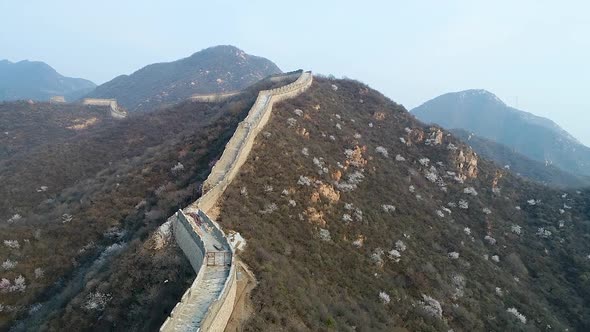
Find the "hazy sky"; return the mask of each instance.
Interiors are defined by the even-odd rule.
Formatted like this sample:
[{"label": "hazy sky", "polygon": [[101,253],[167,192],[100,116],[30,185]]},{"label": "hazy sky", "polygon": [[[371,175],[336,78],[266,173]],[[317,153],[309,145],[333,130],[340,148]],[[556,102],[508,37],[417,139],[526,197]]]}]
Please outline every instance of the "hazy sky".
[{"label": "hazy sky", "polygon": [[493,1],[294,1],[290,4],[274,1],[198,1],[106,0],[96,1],[0,0],[0,57],[15,61],[25,59],[45,61],[64,75],[87,78],[101,84],[120,74],[129,74],[147,64],[178,59],[210,46],[230,43],[249,53],[269,58],[285,71],[301,68],[321,73],[354,78],[365,82],[410,109],[442,93],[473,88],[488,89],[512,106],[552,119],[586,144],[590,146],[590,1],[497,0]]}]

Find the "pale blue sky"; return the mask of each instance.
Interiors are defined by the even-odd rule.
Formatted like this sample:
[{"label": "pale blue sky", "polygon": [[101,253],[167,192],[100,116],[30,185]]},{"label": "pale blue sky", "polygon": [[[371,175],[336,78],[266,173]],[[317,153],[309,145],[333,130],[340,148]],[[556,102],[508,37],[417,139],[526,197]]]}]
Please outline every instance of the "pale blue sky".
[{"label": "pale blue sky", "polygon": [[512,106],[552,119],[586,144],[590,146],[590,3],[586,1],[497,0],[493,1],[297,1],[285,5],[280,1],[191,1],[111,0],[93,1],[1,0],[0,5],[0,57],[15,61],[25,59],[45,61],[66,76],[83,77],[101,83],[121,74],[128,74],[150,63],[175,60],[207,47],[220,44],[233,44],[249,53],[269,58],[285,71],[301,68],[321,73],[354,78],[369,84],[409,109],[442,93],[473,88],[488,89]]}]

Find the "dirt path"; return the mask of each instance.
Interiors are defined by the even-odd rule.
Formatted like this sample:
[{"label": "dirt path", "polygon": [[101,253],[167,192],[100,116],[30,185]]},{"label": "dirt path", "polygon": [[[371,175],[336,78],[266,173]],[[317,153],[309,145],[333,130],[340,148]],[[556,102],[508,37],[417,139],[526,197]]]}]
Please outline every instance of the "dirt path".
[{"label": "dirt path", "polygon": [[242,262],[238,260],[237,265],[238,282],[237,283],[236,298],[233,311],[225,329],[225,332],[236,332],[243,331],[243,326],[253,312],[253,308],[251,298],[251,292],[256,287],[257,282],[254,276]]}]

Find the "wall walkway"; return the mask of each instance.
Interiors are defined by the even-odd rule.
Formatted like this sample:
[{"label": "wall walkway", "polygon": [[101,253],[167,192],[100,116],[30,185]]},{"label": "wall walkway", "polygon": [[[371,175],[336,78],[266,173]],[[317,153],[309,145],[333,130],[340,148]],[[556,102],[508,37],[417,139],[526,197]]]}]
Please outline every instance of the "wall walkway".
[{"label": "wall walkway", "polygon": [[[207,216],[225,190],[235,177],[251,151],[255,138],[270,119],[273,103],[297,96],[311,86],[313,78],[311,72],[300,72],[283,74],[283,80],[298,74],[298,79],[294,82],[276,89],[260,91],[257,99],[244,121],[241,122],[225,148],[220,159],[213,168],[203,185],[203,195],[196,201],[171,217],[175,239],[189,260],[197,275],[192,285],[184,294],[160,329],[160,331],[223,331],[232,313],[236,294],[236,274],[235,253],[221,227]],[[278,81],[282,79],[278,76],[272,78]]]}]

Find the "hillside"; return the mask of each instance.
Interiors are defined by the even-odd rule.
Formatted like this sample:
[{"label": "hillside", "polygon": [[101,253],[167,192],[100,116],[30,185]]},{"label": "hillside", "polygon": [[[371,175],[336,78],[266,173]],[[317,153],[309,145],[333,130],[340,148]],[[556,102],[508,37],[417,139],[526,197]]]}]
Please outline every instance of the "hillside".
[{"label": "hillside", "polygon": [[240,256],[252,269],[259,282],[252,296],[252,315],[244,327],[246,331],[289,331],[302,330],[325,331],[487,331],[590,330],[590,241],[590,191],[558,191],[525,181],[475,154],[470,148],[448,133],[419,123],[402,107],[362,84],[346,80],[329,80],[316,77],[311,88],[299,97],[276,105],[269,123],[259,137],[239,174],[226,191],[216,219],[225,231],[238,230],[249,244]]},{"label": "hillside", "polygon": [[[116,330],[157,330],[194,277],[194,272],[171,236],[169,227],[163,222],[177,209],[198,197],[200,185],[236,127],[253,104],[259,90],[274,87],[277,83],[263,81],[247,89],[244,93],[220,103],[181,102],[173,107],[81,129],[73,136],[59,137],[61,131],[57,129],[57,139],[47,138],[45,143],[33,144],[28,150],[10,155],[0,165],[0,273],[0,330],[81,330],[93,331]],[[61,123],[48,116],[48,123]]]},{"label": "hillside", "polygon": [[7,60],[0,60],[0,101],[27,100],[29,99],[43,101],[48,101],[51,96],[65,96],[68,101],[74,100],[88,93],[97,86],[92,82],[84,79],[66,77],[60,74],[47,64],[42,62],[25,60],[14,63]]},{"label": "hillside", "polygon": [[78,104],[52,104],[45,102],[32,102],[19,101],[15,102],[0,102],[0,151],[0,162],[17,153],[24,154],[31,149],[49,142],[56,143],[72,138],[83,131],[116,121],[110,115],[110,111],[107,107],[86,106]]},{"label": "hillside", "polygon": [[448,93],[435,98],[415,108],[411,111],[418,119],[427,123],[434,123],[449,129],[463,129],[474,133],[482,137],[505,145],[519,153],[539,162],[551,164],[573,174],[590,176],[590,149],[580,143],[568,133],[550,120],[527,113],[508,106],[493,94],[484,90],[467,90],[462,92]]},{"label": "hillside", "polygon": [[99,98],[114,98],[131,112],[149,111],[165,105],[173,104],[183,100],[194,94],[203,94],[238,91],[252,84],[269,75],[281,73],[280,69],[272,62],[264,58],[250,55],[233,46],[215,46],[193,54],[189,57],[172,62],[151,64],[129,75],[123,75],[99,86],[87,96]]},{"label": "hillside", "polygon": [[484,138],[460,129],[451,129],[452,134],[469,145],[482,156],[493,161],[500,167],[507,167],[513,173],[543,184],[556,187],[569,188],[590,187],[590,177],[570,174],[552,165],[548,165],[528,158],[521,154],[514,151],[506,146]]}]

